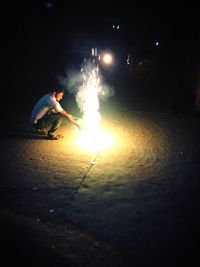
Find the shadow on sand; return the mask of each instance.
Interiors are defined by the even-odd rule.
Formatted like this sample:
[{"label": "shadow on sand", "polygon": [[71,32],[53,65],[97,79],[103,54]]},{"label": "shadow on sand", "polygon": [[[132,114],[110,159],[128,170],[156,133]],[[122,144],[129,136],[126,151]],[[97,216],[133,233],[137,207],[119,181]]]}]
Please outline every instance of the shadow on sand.
[{"label": "shadow on sand", "polygon": [[7,131],[3,133],[1,133],[1,136],[5,138],[11,138],[26,139],[43,140],[47,140],[46,135],[35,132],[34,131],[30,129],[15,128],[9,129],[7,129]]}]

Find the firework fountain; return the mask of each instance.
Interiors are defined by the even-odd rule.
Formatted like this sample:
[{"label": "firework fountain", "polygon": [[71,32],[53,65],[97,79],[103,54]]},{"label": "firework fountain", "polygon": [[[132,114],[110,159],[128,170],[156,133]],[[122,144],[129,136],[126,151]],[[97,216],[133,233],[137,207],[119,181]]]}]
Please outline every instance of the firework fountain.
[{"label": "firework fountain", "polygon": [[76,142],[79,145],[91,151],[100,151],[112,145],[113,141],[112,137],[105,132],[101,125],[102,120],[100,112],[100,98],[104,93],[102,86],[101,76],[100,72],[99,63],[98,63],[100,59],[97,54],[97,50],[92,48],[92,58],[88,61],[85,60],[84,64],[81,70],[82,78],[82,84],[78,91],[76,95],[76,100],[83,115],[80,122],[82,129],[78,134]]}]

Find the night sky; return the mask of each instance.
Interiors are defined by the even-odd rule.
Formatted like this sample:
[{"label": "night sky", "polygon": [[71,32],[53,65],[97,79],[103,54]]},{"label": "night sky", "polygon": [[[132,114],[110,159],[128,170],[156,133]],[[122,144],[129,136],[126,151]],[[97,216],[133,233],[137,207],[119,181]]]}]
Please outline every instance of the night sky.
[{"label": "night sky", "polygon": [[[72,66],[79,66],[84,57],[88,56],[93,45],[105,49],[113,49],[117,54],[120,62],[124,63],[130,50],[138,59],[143,58],[149,59],[157,64],[157,75],[160,80],[168,79],[168,83],[174,84],[179,95],[180,88],[187,87],[186,92],[194,91],[199,65],[199,35],[198,8],[191,4],[182,3],[177,5],[175,1],[165,3],[139,2],[131,3],[109,4],[102,2],[96,2],[88,4],[75,2],[69,5],[68,1],[50,1],[27,1],[23,3],[17,1],[4,4],[2,9],[6,15],[3,20],[3,41],[4,47],[3,56],[5,60],[4,66],[5,72],[5,79],[4,88],[13,92],[10,96],[10,102],[14,102],[17,94],[22,99],[33,93],[37,94],[56,84],[56,76]],[[160,43],[156,47],[156,42]]]}]

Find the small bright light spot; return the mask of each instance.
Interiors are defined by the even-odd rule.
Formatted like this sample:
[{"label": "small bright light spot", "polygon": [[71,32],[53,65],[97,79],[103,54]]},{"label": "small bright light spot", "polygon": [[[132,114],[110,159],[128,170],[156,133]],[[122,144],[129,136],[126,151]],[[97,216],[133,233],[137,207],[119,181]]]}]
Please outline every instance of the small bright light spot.
[{"label": "small bright light spot", "polygon": [[155,44],[157,47],[159,44],[158,40]]},{"label": "small bright light spot", "polygon": [[111,64],[113,59],[112,60],[112,55],[108,53],[105,53],[102,58],[103,62],[106,64]]},{"label": "small bright light spot", "polygon": [[117,25],[117,29],[121,28],[120,27],[120,25]]},{"label": "small bright light spot", "polygon": [[114,30],[115,26],[115,25],[113,25],[112,27]]}]

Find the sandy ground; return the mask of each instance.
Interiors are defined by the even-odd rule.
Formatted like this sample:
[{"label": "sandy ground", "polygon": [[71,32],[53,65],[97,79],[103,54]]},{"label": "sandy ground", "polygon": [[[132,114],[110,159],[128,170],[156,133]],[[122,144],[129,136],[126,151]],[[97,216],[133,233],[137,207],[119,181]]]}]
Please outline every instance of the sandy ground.
[{"label": "sandy ground", "polygon": [[1,160],[0,164],[1,174],[0,194],[1,198],[1,240],[2,250],[5,260],[4,266],[10,266],[11,259],[23,266],[85,266],[92,267],[105,266],[181,266],[186,263],[191,267],[194,260],[199,260],[198,253],[200,213],[199,201],[200,197],[200,153],[199,122],[196,116],[185,114],[174,115],[169,112],[151,112],[139,111],[128,108],[124,105],[112,104],[102,110],[103,125],[114,138],[115,142],[109,149],[99,152],[89,152],[76,145],[75,141],[77,132],[73,125],[64,121],[59,131],[66,136],[58,141],[45,140],[41,136],[31,133],[28,123],[28,118],[16,120],[1,139]]}]

